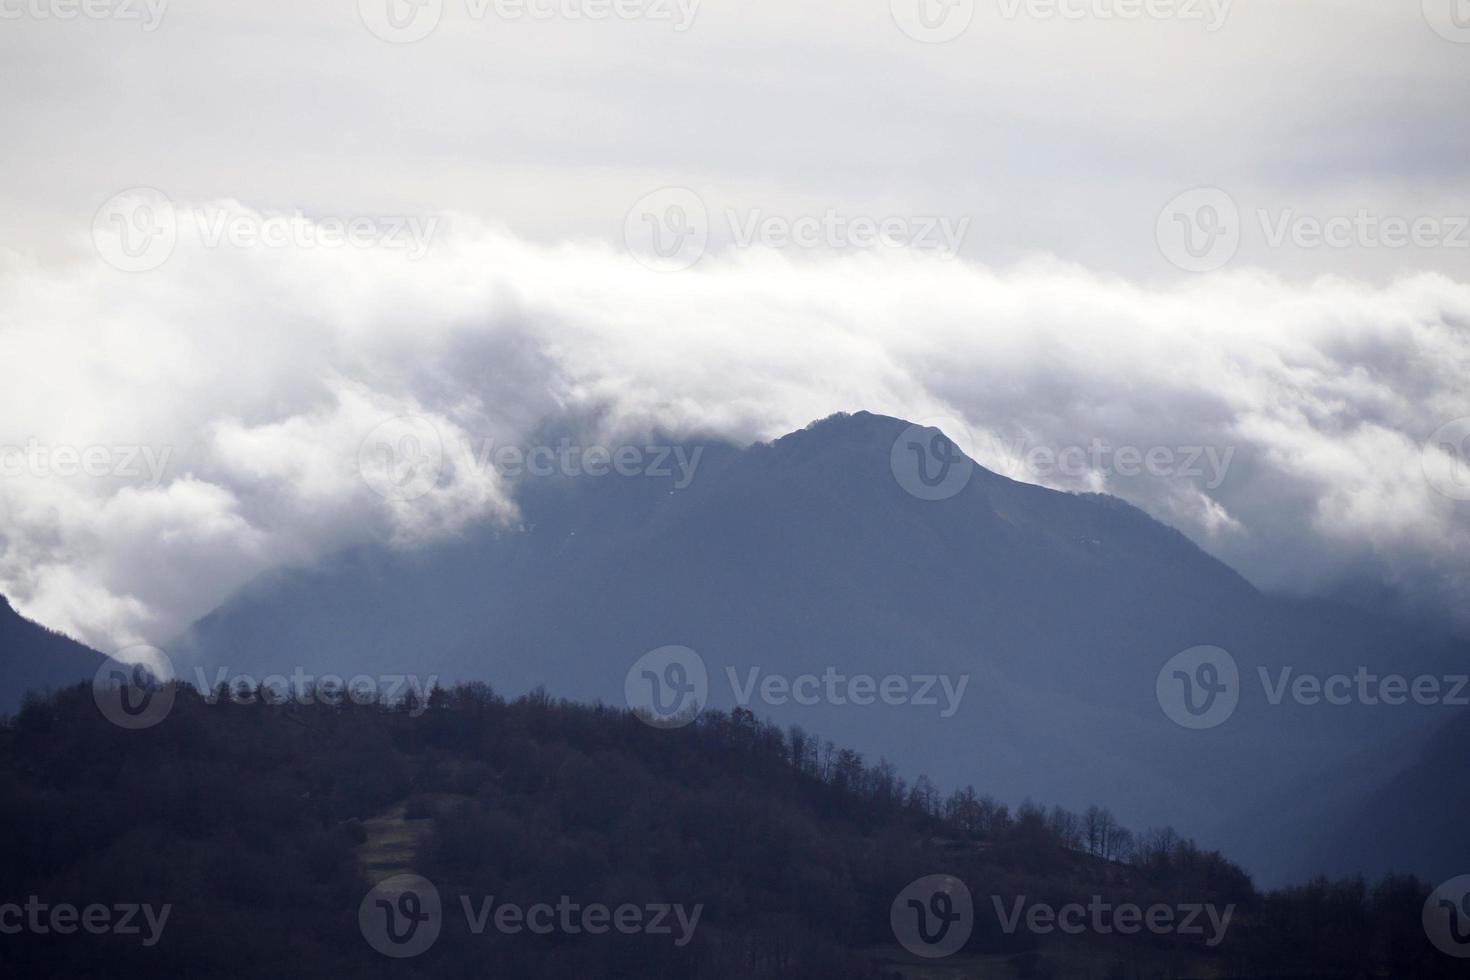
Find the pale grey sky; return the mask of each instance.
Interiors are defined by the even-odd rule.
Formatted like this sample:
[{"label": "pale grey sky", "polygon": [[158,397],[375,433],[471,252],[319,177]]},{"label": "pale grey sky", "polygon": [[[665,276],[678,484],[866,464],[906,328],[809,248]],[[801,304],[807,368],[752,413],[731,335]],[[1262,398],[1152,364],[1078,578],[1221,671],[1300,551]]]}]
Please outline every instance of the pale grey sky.
[{"label": "pale grey sky", "polygon": [[[637,19],[505,18],[509,0],[423,0],[441,11],[434,32],[412,44],[381,41],[365,23],[412,0],[229,3],[164,0],[155,28],[143,0],[87,0],[142,19],[40,19],[31,14],[0,22],[0,63],[6,85],[0,118],[8,143],[1,205],[17,232],[6,245],[56,260],[70,256],[65,239],[116,191],[143,184],[183,201],[234,198],[257,208],[471,214],[539,242],[578,236],[617,240],[625,211],[648,190],[671,185],[694,188],[714,211],[968,217],[962,256],[1001,265],[1040,253],[1148,281],[1178,275],[1155,244],[1156,216],[1176,194],[1198,185],[1223,188],[1242,210],[1241,262],[1301,277],[1330,272],[1382,279],[1427,268],[1462,275],[1470,246],[1272,247],[1267,231],[1287,213],[1323,221],[1365,210],[1379,219],[1470,215],[1470,47],[1437,34],[1420,0],[1150,0],[1165,17],[1122,20],[1131,0],[676,0],[621,0]],[[943,45],[918,42],[899,28],[909,4],[968,19],[968,29]],[[81,0],[2,0],[8,14]],[[581,0],[522,0],[548,12]],[[1451,13],[1466,0],[1422,0]]]},{"label": "pale grey sky", "polygon": [[[1470,411],[1470,113],[1470,11],[1465,0],[1058,0],[813,2],[528,0],[545,18],[479,0],[335,0],[322,3],[87,0],[86,15],[74,0],[0,0],[0,215],[0,470],[9,447],[138,449],[139,465],[99,477],[0,471],[0,588],[26,612],[104,648],[166,640],[256,573],[364,541],[413,542],[510,509],[495,474],[463,473],[412,507],[366,489],[355,456],[372,427],[395,415],[423,415],[456,438],[514,440],[550,411],[606,409],[609,437],[652,424],[764,439],[840,409],[958,418],[985,464],[1056,487],[1115,491],[1182,529],[1263,585],[1319,591],[1391,587],[1453,613],[1470,578],[1470,504],[1436,490],[1423,471],[1432,433]],[[1131,477],[1114,471],[1039,472],[1028,452],[1092,442],[1233,452],[1228,473]],[[593,21],[561,10],[636,14]]]}]

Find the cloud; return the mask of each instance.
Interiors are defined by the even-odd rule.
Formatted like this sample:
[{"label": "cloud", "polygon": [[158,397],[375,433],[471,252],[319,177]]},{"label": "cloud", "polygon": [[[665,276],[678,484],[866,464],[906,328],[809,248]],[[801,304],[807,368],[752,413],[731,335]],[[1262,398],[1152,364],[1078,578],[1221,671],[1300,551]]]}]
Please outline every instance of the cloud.
[{"label": "cloud", "polygon": [[[1420,460],[1426,438],[1447,421],[1470,414],[1470,286],[1428,273],[1377,286],[1329,277],[1299,285],[1253,269],[1151,288],[1051,260],[994,268],[884,248],[847,255],[730,249],[679,273],[659,273],[594,240],[544,246],[460,217],[444,225],[421,261],[389,247],[214,247],[186,234],[161,268],[130,275],[93,262],[55,270],[11,255],[0,274],[0,362],[8,366],[0,435],[11,468],[0,482],[0,587],[26,613],[104,649],[167,640],[257,574],[368,541],[410,548],[479,520],[515,521],[510,486],[475,451],[522,441],[548,418],[598,417],[604,439],[651,429],[719,433],[741,442],[775,437],[838,410],[866,409],[905,417],[960,416],[984,465],[1057,488],[1115,492],[1181,529],[1265,587],[1327,592],[1351,588],[1398,590],[1440,613],[1456,613],[1470,563],[1470,507],[1433,490]],[[400,495],[421,473],[393,470],[385,493],[368,450],[386,422],[392,445],[427,431],[434,490]],[[106,472],[58,475],[58,447],[106,447]],[[151,478],[143,448],[164,470]]]}]

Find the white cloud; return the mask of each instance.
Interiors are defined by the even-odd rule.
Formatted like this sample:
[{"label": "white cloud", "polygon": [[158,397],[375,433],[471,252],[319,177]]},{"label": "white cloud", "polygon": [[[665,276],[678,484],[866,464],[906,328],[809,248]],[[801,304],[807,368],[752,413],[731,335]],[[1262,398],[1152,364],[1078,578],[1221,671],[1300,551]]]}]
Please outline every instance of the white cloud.
[{"label": "white cloud", "polygon": [[[900,416],[961,415],[977,433],[982,463],[1063,488],[1115,491],[1179,527],[1263,585],[1314,590],[1381,585],[1404,588],[1451,612],[1470,563],[1469,507],[1434,492],[1421,474],[1420,446],[1441,423],[1470,413],[1470,287],[1430,273],[1379,286],[1328,278],[1300,285],[1252,270],[1151,289],[1054,261],[996,269],[885,250],[842,257],[740,250],[707,257],[689,272],[657,274],[597,241],[541,246],[461,218],[441,232],[421,262],[384,248],[208,248],[186,235],[162,268],[128,275],[92,263],[54,270],[12,256],[0,272],[0,363],[7,364],[0,446],[145,446],[170,455],[162,479],[21,474],[0,480],[0,586],[27,613],[103,648],[165,640],[259,572],[369,540],[409,547],[474,520],[514,517],[503,481],[462,454],[461,446],[523,439],[537,422],[564,412],[604,412],[609,435],[654,426],[719,432],[741,441],[773,437],[837,410],[867,409]],[[358,456],[374,427],[402,415],[428,420],[446,445],[437,491],[409,499],[386,497],[364,482]],[[1088,446],[1096,439],[1109,446],[1234,452],[1220,475],[1128,476],[1113,468],[1036,472],[1033,450]]]}]

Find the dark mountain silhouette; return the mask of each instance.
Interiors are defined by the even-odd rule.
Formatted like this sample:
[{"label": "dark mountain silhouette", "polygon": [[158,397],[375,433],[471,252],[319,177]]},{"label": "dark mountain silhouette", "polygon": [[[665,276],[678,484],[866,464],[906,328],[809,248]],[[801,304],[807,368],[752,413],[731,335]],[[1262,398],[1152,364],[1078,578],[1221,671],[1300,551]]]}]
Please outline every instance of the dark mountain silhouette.
[{"label": "dark mountain silhouette", "polygon": [[[1173,824],[1228,852],[1268,879],[1299,872],[1306,838],[1374,787],[1332,782],[1304,799],[1303,784],[1438,721],[1447,709],[1270,705],[1257,678],[1258,668],[1309,673],[1445,670],[1464,659],[1464,646],[1343,605],[1268,597],[1181,534],[1111,496],[1057,493],[977,469],[952,499],[926,502],[904,491],[891,470],[890,453],[907,422],[861,413],[833,417],[776,441],[744,448],[707,442],[693,484],[678,490],[672,478],[610,476],[524,480],[517,491],[523,519],[515,529],[482,527],[454,540],[418,550],[361,549],[259,581],[202,621],[170,649],[186,677],[209,686],[232,673],[440,674],[445,680],[484,678],[513,693],[544,683],[571,697],[622,703],[625,674],[643,652],[672,643],[693,647],[709,666],[713,706],[734,704],[727,668],[744,682],[752,668],[784,674],[969,675],[960,708],[951,718],[923,706],[750,704],[759,715],[806,727],[949,785],[973,782],[1011,800],[1028,796],[1069,806],[1102,801],[1129,824]],[[1228,649],[1239,664],[1245,691],[1233,718],[1211,731],[1187,731],[1166,719],[1155,697],[1155,677],[1173,654],[1204,643]],[[1440,858],[1417,871],[1440,873]]]},{"label": "dark mountain silhouette", "polygon": [[90,680],[106,658],[100,653],[22,617],[4,596],[0,596],[0,714],[16,711],[26,691],[42,691],[69,686],[83,680]]}]

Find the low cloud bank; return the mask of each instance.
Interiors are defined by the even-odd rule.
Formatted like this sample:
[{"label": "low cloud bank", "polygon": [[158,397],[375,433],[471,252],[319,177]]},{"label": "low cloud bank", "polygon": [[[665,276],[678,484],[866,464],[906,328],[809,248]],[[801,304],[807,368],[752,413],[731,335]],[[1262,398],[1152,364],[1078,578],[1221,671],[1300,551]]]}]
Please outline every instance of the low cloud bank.
[{"label": "low cloud bank", "polygon": [[104,650],[168,639],[258,573],[368,541],[409,548],[473,521],[516,519],[508,478],[447,450],[432,493],[400,494],[374,484],[371,441],[391,419],[425,419],[448,447],[523,444],[547,418],[598,418],[596,437],[612,442],[656,429],[721,433],[741,442],[775,437],[835,411],[863,409],[916,419],[957,418],[981,463],[1015,477],[1066,489],[1115,492],[1183,531],[1267,589],[1400,595],[1429,613],[1455,617],[1470,576],[1469,430],[1445,425],[1470,415],[1470,286],[1428,273],[1381,287],[1328,278],[1300,286],[1250,269],[1154,289],[1047,261],[999,270],[889,249],[844,256],[736,249],[677,273],[657,273],[604,244],[536,245],[459,218],[446,221],[423,254],[387,247],[223,246],[185,237],[160,268],[126,274],[102,263],[56,270],[12,254],[0,256],[0,360],[7,375],[0,422],[0,587],[24,613]]}]

